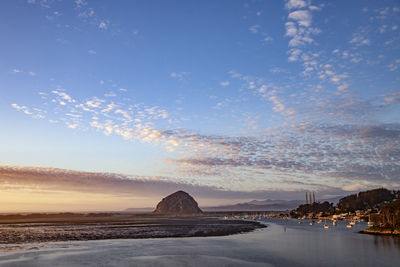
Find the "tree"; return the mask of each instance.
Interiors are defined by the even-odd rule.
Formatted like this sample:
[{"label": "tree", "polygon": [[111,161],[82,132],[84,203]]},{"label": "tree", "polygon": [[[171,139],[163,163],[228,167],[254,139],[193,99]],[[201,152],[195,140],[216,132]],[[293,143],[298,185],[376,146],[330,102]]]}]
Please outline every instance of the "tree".
[{"label": "tree", "polygon": [[393,229],[400,228],[400,199],[398,199],[391,203],[386,203],[381,206],[381,213],[380,220],[382,227],[392,228]]}]

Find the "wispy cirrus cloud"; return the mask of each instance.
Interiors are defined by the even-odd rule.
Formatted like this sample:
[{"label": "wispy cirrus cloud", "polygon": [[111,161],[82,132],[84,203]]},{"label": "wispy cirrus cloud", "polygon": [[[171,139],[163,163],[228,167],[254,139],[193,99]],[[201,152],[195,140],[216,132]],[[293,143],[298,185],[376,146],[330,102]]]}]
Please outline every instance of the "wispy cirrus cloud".
[{"label": "wispy cirrus cloud", "polygon": [[173,78],[177,79],[181,81],[185,80],[185,78],[187,78],[190,73],[188,72],[171,72],[170,77]]},{"label": "wispy cirrus cloud", "polygon": [[[69,3],[73,6],[77,16],[76,16],[80,21],[89,23],[91,25],[97,25],[98,30],[105,30],[109,29],[110,21],[107,19],[99,16],[91,6],[88,1],[84,0],[76,0]],[[46,8],[47,10],[45,18],[50,21],[57,22],[58,26],[60,22],[57,19],[63,15],[60,11],[55,9],[61,9],[64,7],[61,7],[59,1],[47,0],[27,0],[27,3],[31,5],[37,5],[43,8]],[[58,38],[60,42],[66,42],[62,38]],[[67,24],[63,26],[69,27],[72,25]]]}]

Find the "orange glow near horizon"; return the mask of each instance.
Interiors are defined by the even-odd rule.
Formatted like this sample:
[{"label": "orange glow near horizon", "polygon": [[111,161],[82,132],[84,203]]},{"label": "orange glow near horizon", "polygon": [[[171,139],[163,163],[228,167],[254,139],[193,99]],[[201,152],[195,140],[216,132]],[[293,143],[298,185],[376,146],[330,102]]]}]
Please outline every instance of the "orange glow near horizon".
[{"label": "orange glow near horizon", "polygon": [[[128,208],[154,208],[160,200],[167,195],[161,195],[158,197],[133,196],[125,195],[117,195],[102,193],[85,193],[72,191],[52,190],[37,188],[23,187],[25,188],[0,189],[0,213],[27,213],[42,212],[80,212],[113,211],[122,211]],[[249,201],[253,199],[242,199],[238,200],[228,199],[202,198],[197,198],[194,196],[200,207],[216,206],[234,204],[241,201]]]},{"label": "orange glow near horizon", "polygon": [[53,191],[36,189],[25,189],[11,190],[1,190],[0,199],[0,213],[29,212],[73,212],[78,211],[82,212],[87,211],[121,211],[128,208],[154,207],[159,200],[142,197],[122,196],[117,196],[109,194],[93,193],[85,193],[69,191]]}]

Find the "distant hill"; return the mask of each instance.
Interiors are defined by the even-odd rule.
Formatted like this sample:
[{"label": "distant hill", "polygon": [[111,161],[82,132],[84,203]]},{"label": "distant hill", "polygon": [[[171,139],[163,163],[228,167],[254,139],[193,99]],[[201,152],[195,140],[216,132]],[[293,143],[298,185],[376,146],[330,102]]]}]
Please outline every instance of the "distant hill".
[{"label": "distant hill", "polygon": [[285,200],[277,200],[267,199],[265,200],[253,200],[245,203],[248,203],[246,204],[262,205],[266,205],[279,204],[283,204],[289,202]]},{"label": "distant hill", "polygon": [[267,199],[262,201],[254,200],[249,202],[230,205],[219,206],[211,207],[203,207],[203,211],[280,211],[292,209],[296,207],[304,201],[296,200],[287,201],[283,200],[271,200]]},{"label": "distant hill", "polygon": [[[205,211],[278,211],[291,210],[296,208],[302,204],[304,204],[305,200],[278,200],[266,199],[264,200],[254,200],[247,202],[228,205],[209,207],[203,207],[202,209]],[[341,197],[332,198],[319,200],[319,202],[323,202],[327,201],[330,203],[336,204]]]}]

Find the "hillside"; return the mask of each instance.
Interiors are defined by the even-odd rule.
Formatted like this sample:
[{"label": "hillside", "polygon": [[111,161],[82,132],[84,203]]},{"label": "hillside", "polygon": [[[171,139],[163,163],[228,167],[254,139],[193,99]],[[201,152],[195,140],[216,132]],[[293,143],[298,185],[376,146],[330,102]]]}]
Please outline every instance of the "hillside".
[{"label": "hillside", "polygon": [[347,196],[339,200],[337,207],[339,211],[343,213],[346,212],[354,212],[357,210],[363,210],[376,208],[380,204],[386,201],[392,201],[398,197],[398,192],[388,190],[383,188],[378,188],[380,189],[375,189],[367,191],[361,192]]}]

